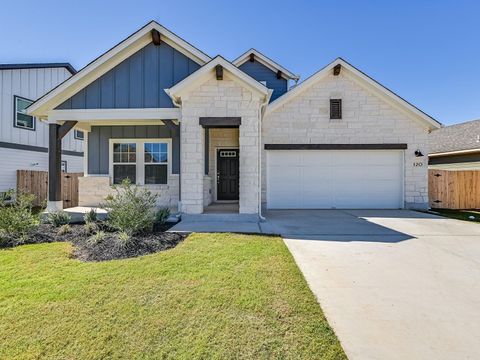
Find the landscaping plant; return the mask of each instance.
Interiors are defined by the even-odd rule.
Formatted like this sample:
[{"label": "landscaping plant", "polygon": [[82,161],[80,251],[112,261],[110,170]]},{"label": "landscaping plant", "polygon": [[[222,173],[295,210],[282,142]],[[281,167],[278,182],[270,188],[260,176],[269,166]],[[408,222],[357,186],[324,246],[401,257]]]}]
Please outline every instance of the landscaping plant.
[{"label": "landscaping plant", "polygon": [[60,227],[69,223],[71,219],[70,215],[64,211],[60,210],[58,211],[50,212],[48,215],[48,222],[52,224],[55,227]]},{"label": "landscaping plant", "polygon": [[101,204],[102,207],[108,210],[107,224],[112,228],[116,230],[126,232],[129,236],[147,231],[151,231],[155,220],[155,208],[157,196],[151,193],[148,189],[134,185],[127,179],[119,185],[114,187],[115,194],[107,197],[105,203]]},{"label": "landscaping plant", "polygon": [[38,226],[38,217],[32,213],[33,203],[35,196],[32,194],[19,193],[15,194],[14,190],[10,190],[3,195],[0,200],[0,246],[13,246],[24,241],[27,236]]},{"label": "landscaping plant", "polygon": [[162,208],[156,212],[155,221],[159,224],[163,226],[170,215],[170,209],[165,207],[166,208]]},{"label": "landscaping plant", "polygon": [[97,220],[97,213],[95,209],[91,209],[89,212],[85,213],[84,218],[85,223],[95,223]]}]

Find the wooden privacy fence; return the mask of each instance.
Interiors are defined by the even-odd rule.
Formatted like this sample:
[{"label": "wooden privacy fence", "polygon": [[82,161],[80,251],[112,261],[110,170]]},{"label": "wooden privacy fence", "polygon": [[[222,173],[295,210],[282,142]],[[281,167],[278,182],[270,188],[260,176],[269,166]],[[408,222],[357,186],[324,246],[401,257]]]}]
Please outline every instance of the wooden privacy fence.
[{"label": "wooden privacy fence", "polygon": [[[21,192],[35,194],[34,206],[42,206],[46,204],[48,193],[48,172],[44,171],[17,170],[17,191]],[[82,173],[62,173],[62,189],[63,207],[68,208],[78,206],[78,178],[84,175]]]},{"label": "wooden privacy fence", "polygon": [[480,170],[459,171],[441,170],[430,169],[428,174],[429,178],[429,202],[431,208],[458,209],[480,209]]}]

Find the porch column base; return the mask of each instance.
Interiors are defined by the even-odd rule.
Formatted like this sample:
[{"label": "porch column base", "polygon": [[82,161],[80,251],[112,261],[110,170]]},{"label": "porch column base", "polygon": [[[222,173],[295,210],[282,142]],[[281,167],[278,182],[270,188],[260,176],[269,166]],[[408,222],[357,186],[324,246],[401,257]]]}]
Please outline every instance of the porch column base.
[{"label": "porch column base", "polygon": [[46,211],[49,212],[53,212],[63,210],[63,201],[48,201]]}]

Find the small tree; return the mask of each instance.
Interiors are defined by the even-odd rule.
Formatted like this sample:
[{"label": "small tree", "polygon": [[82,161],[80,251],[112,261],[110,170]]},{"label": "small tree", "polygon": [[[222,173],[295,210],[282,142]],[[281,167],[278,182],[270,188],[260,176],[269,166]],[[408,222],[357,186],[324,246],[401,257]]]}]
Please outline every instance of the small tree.
[{"label": "small tree", "polygon": [[32,213],[33,203],[35,196],[33,194],[17,193],[16,195],[14,190],[9,190],[7,193],[3,194],[0,200],[0,245],[5,246],[14,245],[20,242],[34,230],[39,225],[38,217]]},{"label": "small tree", "polygon": [[145,231],[151,231],[155,220],[155,208],[157,196],[151,193],[148,189],[131,184],[130,179],[126,179],[119,185],[114,187],[115,194],[107,197],[101,206],[109,211],[106,222],[111,227],[115,229],[126,233],[130,235]]}]

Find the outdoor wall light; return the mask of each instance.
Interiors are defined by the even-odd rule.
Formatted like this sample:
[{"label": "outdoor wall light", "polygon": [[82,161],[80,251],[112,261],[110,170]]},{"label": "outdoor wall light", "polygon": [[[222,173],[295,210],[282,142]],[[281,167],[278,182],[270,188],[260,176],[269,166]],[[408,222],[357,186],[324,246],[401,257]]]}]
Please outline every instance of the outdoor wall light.
[{"label": "outdoor wall light", "polygon": [[415,150],[414,154],[415,154],[416,157],[422,157],[424,156],[422,152],[419,150]]}]

